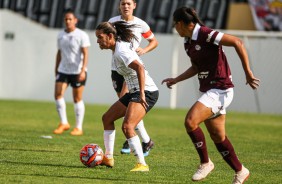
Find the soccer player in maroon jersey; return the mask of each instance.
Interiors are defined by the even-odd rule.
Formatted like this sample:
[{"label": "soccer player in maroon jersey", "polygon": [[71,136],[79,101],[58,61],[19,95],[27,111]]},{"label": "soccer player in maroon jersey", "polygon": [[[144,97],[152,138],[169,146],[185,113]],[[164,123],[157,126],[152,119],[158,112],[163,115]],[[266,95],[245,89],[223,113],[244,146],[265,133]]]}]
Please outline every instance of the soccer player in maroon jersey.
[{"label": "soccer player in maroon jersey", "polygon": [[166,83],[168,88],[177,83],[197,75],[199,80],[201,96],[189,110],[185,118],[185,128],[193,143],[194,144],[200,158],[200,164],[197,171],[192,177],[192,181],[198,181],[204,179],[214,168],[214,164],[209,158],[204,134],[199,126],[201,122],[204,122],[211,138],[224,159],[235,172],[233,184],[243,183],[249,176],[249,170],[243,166],[237,157],[233,147],[226,135],[225,130],[226,109],[230,104],[233,98],[233,87],[231,72],[225,55],[222,46],[229,46],[234,47],[241,61],[246,78],[246,83],[255,89],[259,86],[259,79],[255,78],[250,68],[247,52],[242,42],[239,38],[205,27],[198,17],[194,9],[186,7],[182,7],[175,10],[173,17],[175,29],[179,33],[180,37],[184,37],[184,44],[185,50],[191,61],[191,67],[177,77],[164,79],[161,83]]}]

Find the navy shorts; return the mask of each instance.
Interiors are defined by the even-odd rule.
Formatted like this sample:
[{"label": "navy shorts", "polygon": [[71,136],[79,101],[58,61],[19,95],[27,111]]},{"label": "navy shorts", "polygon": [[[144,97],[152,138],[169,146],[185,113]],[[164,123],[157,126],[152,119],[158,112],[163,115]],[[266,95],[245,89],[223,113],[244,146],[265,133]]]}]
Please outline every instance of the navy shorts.
[{"label": "navy shorts", "polygon": [[[150,112],[149,111],[156,103],[158,99],[159,95],[159,91],[145,91],[145,95],[146,101],[149,106],[147,107],[146,112]],[[140,100],[140,93],[141,92],[137,91],[133,93],[127,93],[122,97],[118,100],[127,107],[130,102],[139,102]]]},{"label": "navy shorts", "polygon": [[69,84],[74,88],[78,88],[82,86],[85,86],[87,78],[87,71],[86,73],[86,77],[84,81],[78,81],[78,76],[80,75],[67,74],[61,73],[59,72],[56,77],[56,82],[60,82],[67,83],[69,86]]},{"label": "navy shorts", "polygon": [[119,72],[115,71],[112,70],[111,73],[112,83],[114,88],[117,93],[120,93],[122,89],[124,81],[124,77],[121,75],[117,73]]}]

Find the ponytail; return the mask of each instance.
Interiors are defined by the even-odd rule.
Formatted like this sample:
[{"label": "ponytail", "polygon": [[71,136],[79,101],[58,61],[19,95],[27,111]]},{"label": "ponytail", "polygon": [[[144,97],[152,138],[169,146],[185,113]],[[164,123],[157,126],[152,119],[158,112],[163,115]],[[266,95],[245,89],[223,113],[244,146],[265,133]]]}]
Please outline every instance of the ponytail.
[{"label": "ponytail", "polygon": [[118,39],[116,40],[119,41],[121,40],[127,42],[132,42],[133,38],[134,39],[138,41],[137,37],[134,34],[132,30],[132,28],[134,28],[138,26],[134,24],[129,24],[124,21],[115,21],[117,22],[113,22],[112,24],[116,30],[116,34]]},{"label": "ponytail", "polygon": [[96,28],[96,30],[101,30],[106,34],[113,34],[115,38],[116,41],[121,41],[128,42],[132,43],[134,39],[138,41],[138,39],[134,34],[132,30],[132,28],[134,28],[138,26],[134,24],[129,24],[123,21],[117,21],[112,23],[108,22],[103,22],[99,24]]}]

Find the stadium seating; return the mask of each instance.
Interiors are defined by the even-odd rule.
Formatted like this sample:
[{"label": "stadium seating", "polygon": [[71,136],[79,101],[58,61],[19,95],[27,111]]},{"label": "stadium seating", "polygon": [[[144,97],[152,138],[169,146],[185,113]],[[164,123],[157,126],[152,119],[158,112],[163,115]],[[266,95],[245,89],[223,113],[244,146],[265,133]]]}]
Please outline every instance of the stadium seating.
[{"label": "stadium seating", "polygon": [[[0,0],[0,9],[9,9],[23,15],[48,27],[55,28],[61,28],[64,26],[63,19],[63,11],[71,7],[74,11],[79,19],[78,27],[84,29],[93,30],[99,22],[108,20],[109,18],[118,14],[118,8],[119,0],[59,0],[55,1],[51,0]],[[137,8],[135,11],[135,15],[145,20],[151,27],[154,32],[159,33],[172,33],[172,16],[173,12],[176,8],[184,5],[187,6],[194,7],[202,20],[207,26],[218,29],[224,29],[226,24],[226,20],[228,7],[231,2],[247,2],[247,0],[211,0],[207,1],[187,0],[137,0]]]}]

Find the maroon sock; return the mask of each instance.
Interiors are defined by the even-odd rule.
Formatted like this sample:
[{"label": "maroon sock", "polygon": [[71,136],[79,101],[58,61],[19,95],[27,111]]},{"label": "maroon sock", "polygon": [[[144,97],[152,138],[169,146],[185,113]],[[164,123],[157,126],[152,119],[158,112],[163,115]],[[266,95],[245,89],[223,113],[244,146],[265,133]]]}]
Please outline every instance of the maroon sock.
[{"label": "maroon sock", "polygon": [[223,158],[236,173],[242,169],[242,165],[238,159],[233,147],[231,143],[226,136],[225,139],[223,142],[219,143],[215,143],[216,146],[218,151],[220,152]]},{"label": "maroon sock", "polygon": [[201,163],[205,163],[209,162],[209,159],[206,145],[205,138],[205,137],[200,127],[199,127],[193,131],[188,133],[193,143],[194,144],[200,158]]}]

